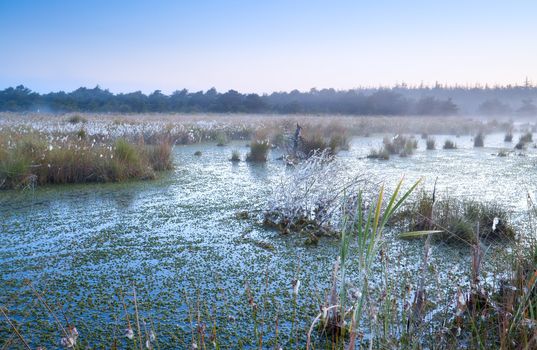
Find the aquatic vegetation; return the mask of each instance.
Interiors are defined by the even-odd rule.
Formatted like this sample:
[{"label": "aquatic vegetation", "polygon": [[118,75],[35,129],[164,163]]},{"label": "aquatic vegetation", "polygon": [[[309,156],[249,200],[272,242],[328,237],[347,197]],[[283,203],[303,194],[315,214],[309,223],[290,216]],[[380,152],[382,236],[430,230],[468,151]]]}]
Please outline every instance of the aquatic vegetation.
[{"label": "aquatic vegetation", "polygon": [[[311,156],[316,152],[321,152],[329,149],[329,144],[320,133],[311,133],[303,136],[300,145],[300,150],[305,156],[306,159]],[[332,151],[330,148],[330,153]]]},{"label": "aquatic vegetation", "polygon": [[[214,134],[221,128],[240,131],[238,119],[228,124],[225,118],[210,126],[202,123],[187,143],[204,142],[212,145],[176,147],[172,150],[185,165],[153,182],[44,188],[20,193],[8,192],[0,198],[0,231],[4,232],[1,256],[3,310],[32,349],[39,346],[54,349],[71,343],[70,325],[77,329],[76,348],[247,348],[300,348],[331,349],[347,349],[351,340],[356,347],[379,349],[414,348],[497,348],[530,349],[534,347],[535,291],[532,278],[537,261],[535,250],[523,237],[534,237],[531,224],[526,221],[524,189],[532,184],[533,176],[521,177],[533,164],[533,157],[514,157],[496,162],[494,172],[481,171],[491,160],[491,152],[458,152],[403,159],[394,164],[362,160],[371,142],[381,142],[381,137],[352,140],[363,148],[321,161],[318,173],[308,175],[303,166],[313,166],[307,160],[290,167],[274,161],[265,166],[233,167],[226,163],[232,151],[214,147]],[[431,229],[413,234],[414,239],[397,239],[409,228],[394,221],[414,202],[413,194],[394,212],[375,244],[361,244],[371,241],[381,183],[386,183],[384,193],[394,193],[394,178],[402,165],[412,181],[424,171],[429,180],[438,172],[450,195],[487,201],[501,198],[501,210],[506,212],[506,223],[516,229],[516,239],[484,233],[483,228],[491,223],[484,219],[479,228],[484,235],[477,239],[475,219],[453,222],[453,230],[474,238],[467,243]],[[88,131],[84,141],[95,148],[112,147],[106,154],[119,158],[113,151],[119,138],[139,149],[158,145],[160,135],[178,137],[180,122],[156,114],[144,122],[127,115],[115,124],[91,116],[83,128]],[[61,128],[47,120],[36,127],[46,129],[43,145],[30,138],[20,153],[45,152],[68,141],[73,146],[83,144],[76,134],[80,127],[60,121]],[[295,224],[275,227],[286,236],[258,225],[266,209],[298,208],[304,203]],[[13,329],[0,313],[0,347],[24,347]],[[20,280],[20,276],[31,278],[68,333],[63,333],[52,316]],[[283,123],[259,119],[265,131],[262,139],[270,139]],[[464,168],[469,153],[478,171],[463,175],[448,170]],[[0,119],[0,139],[15,142],[4,123]],[[390,201],[384,196],[378,218],[381,225]],[[475,173],[482,175],[477,189],[469,186]],[[461,137],[461,144],[468,145],[475,128]],[[127,159],[136,160],[127,146],[119,153]],[[205,151],[203,162],[192,156],[196,148]],[[491,144],[501,145],[502,135],[491,135]],[[362,212],[361,234],[356,223]],[[305,180],[291,185],[290,178]],[[442,156],[453,160],[447,167]],[[427,216],[427,200],[421,213]],[[136,282],[136,298],[130,283]],[[435,161],[430,168],[422,161]],[[35,130],[15,134],[31,135]],[[434,207],[441,208],[442,197]],[[314,126],[318,119],[308,119]]]},{"label": "aquatic vegetation", "polygon": [[482,239],[505,240],[512,240],[515,236],[515,231],[511,225],[507,212],[497,204],[491,203],[483,203],[472,200],[461,200],[453,198],[444,198],[436,200],[422,191],[414,201],[409,201],[393,221],[400,223],[408,231],[434,230],[443,232],[434,236],[445,241],[476,243],[476,237]]},{"label": "aquatic vegetation", "polygon": [[515,149],[520,150],[526,149],[528,143],[534,142],[533,141],[533,136],[531,132],[528,132],[520,136],[518,143],[515,145]]},{"label": "aquatic vegetation", "polygon": [[270,144],[268,140],[262,140],[256,139],[251,142],[250,146],[250,150],[246,157],[246,161],[253,162],[266,162],[268,153],[270,149]]},{"label": "aquatic vegetation", "polygon": [[417,140],[413,137],[408,137],[401,135],[396,135],[392,138],[385,137],[383,140],[383,145],[380,149],[376,150],[374,149],[370,151],[368,158],[377,159],[388,160],[391,155],[395,155],[397,154],[401,157],[407,157],[413,154],[417,148],[418,144]]},{"label": "aquatic vegetation", "polygon": [[240,162],[241,160],[240,152],[237,150],[233,150],[232,153],[230,160],[233,162]]},{"label": "aquatic vegetation", "polygon": [[436,148],[436,141],[435,139],[431,137],[427,137],[426,142],[426,149],[429,150],[435,150]]},{"label": "aquatic vegetation", "polygon": [[474,147],[478,148],[483,147],[484,147],[484,138],[485,138],[483,133],[481,132],[474,137]]},{"label": "aquatic vegetation", "polygon": [[149,163],[154,171],[159,171],[170,170],[173,168],[172,159],[172,144],[168,141],[164,141],[160,143],[155,145],[146,145],[144,149],[148,159]]},{"label": "aquatic vegetation", "polygon": [[417,149],[417,141],[412,137],[407,137],[403,135],[396,135],[392,138],[385,137],[383,141],[383,146],[389,154],[394,155],[398,154],[404,156],[412,154],[413,150]]},{"label": "aquatic vegetation", "polygon": [[368,155],[367,158],[385,160],[389,160],[390,156],[390,153],[383,147],[379,148],[381,149],[375,150],[377,149],[372,149]]},{"label": "aquatic vegetation", "polygon": [[447,150],[456,149],[457,147],[457,145],[452,141],[448,139],[449,140],[446,140],[443,146],[443,149]]},{"label": "aquatic vegetation", "polygon": [[216,137],[217,146],[224,146],[228,144],[229,140],[228,141],[228,136],[223,132],[218,132],[216,136]]},{"label": "aquatic vegetation", "polygon": [[498,157],[507,157],[509,154],[510,153],[509,150],[503,149],[501,149],[497,154]]},{"label": "aquatic vegetation", "polygon": [[533,142],[533,136],[531,132],[526,132],[526,133],[520,136],[519,142],[525,143],[529,143]]},{"label": "aquatic vegetation", "polygon": [[76,134],[55,138],[40,133],[26,134],[7,133],[0,138],[0,188],[21,188],[47,184],[98,182],[119,181],[131,179],[149,179],[155,177],[155,171],[171,169],[171,145],[165,141],[157,145],[151,145],[135,144],[122,138],[116,140],[112,142],[93,139],[82,139]]}]

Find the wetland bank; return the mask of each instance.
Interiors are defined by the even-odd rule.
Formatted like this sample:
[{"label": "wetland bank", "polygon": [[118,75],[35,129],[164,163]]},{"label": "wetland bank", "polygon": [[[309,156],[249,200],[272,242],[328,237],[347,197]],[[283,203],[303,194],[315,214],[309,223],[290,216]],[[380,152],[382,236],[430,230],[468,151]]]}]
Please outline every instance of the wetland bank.
[{"label": "wetland bank", "polygon": [[[38,184],[0,191],[0,229],[3,243],[0,248],[1,304],[13,324],[0,324],[0,339],[14,348],[25,348],[13,329],[29,344],[53,349],[61,343],[76,348],[202,348],[346,348],[350,344],[373,347],[476,348],[486,345],[528,349],[535,344],[535,280],[530,278],[535,265],[521,266],[535,250],[534,208],[537,150],[529,140],[521,150],[515,149],[516,142],[534,131],[534,125],[526,122],[496,122],[463,118],[373,117],[347,117],[198,115],[158,115],[132,116],[86,115],[75,121],[69,116],[50,116],[5,114],[0,117],[0,130],[10,133],[42,133],[53,140],[84,131],[88,139],[124,139],[135,144],[158,145],[163,139],[172,140],[171,166],[155,173],[152,180],[73,184]],[[388,222],[381,236],[368,236],[349,229],[346,249],[339,233],[318,236],[315,244],[307,244],[310,233],[283,233],[262,224],[264,212],[300,198],[320,201],[351,183],[338,198],[365,210],[384,216],[399,180],[405,178],[397,200],[419,180],[419,184],[399,209],[410,208],[422,191],[443,200],[469,200],[501,206],[516,235],[479,240],[479,245],[441,239],[432,233],[412,239],[399,238],[409,227]],[[286,153],[285,141],[292,135],[298,122],[305,132],[328,140],[334,134],[345,134],[347,145],[319,167],[321,176],[307,159],[291,166],[282,160]],[[396,134],[413,140],[412,153],[393,152],[387,160],[368,157],[372,152],[397,142]],[[252,139],[263,139],[273,145],[265,162],[246,161]],[[502,313],[505,286],[519,290],[509,318]],[[372,256],[363,259],[360,237],[367,237]],[[524,271],[520,286],[511,286],[519,268]],[[482,297],[482,306],[465,307],[476,296]],[[482,132],[484,146],[475,148],[475,136]],[[448,139],[456,143],[456,149],[441,149]],[[382,184],[387,195],[375,207]],[[74,334],[69,326],[76,326],[76,344],[68,343]],[[274,197],[294,190],[295,196]],[[329,320],[333,310],[335,316],[337,327]],[[362,313],[352,318],[361,302]],[[511,133],[513,142],[505,141],[506,133]],[[427,146],[434,137],[436,150]],[[508,331],[498,331],[499,325],[507,325]],[[474,222],[467,222],[471,230],[475,230]],[[363,202],[355,202],[360,192]]]}]

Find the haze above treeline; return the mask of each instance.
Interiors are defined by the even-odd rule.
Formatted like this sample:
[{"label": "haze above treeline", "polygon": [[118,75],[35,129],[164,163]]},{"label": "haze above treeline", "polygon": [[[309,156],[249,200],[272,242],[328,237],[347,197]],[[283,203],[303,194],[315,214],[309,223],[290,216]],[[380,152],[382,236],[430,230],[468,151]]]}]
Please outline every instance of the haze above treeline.
[{"label": "haze above treeline", "polygon": [[163,94],[160,89],[146,95],[140,91],[115,94],[98,86],[91,88],[82,87],[68,93],[62,91],[39,94],[22,85],[0,90],[0,111],[9,112],[29,112],[52,113],[77,112],[112,112],[127,113],[170,112],[193,113],[205,112],[224,113],[334,114],[357,115],[473,115],[506,116],[537,116],[537,87],[526,81],[524,85],[494,86],[454,87],[437,84],[432,87],[425,86],[409,87],[403,84],[387,88],[358,88],[349,90],[319,89],[313,88],[306,92],[295,90],[288,92],[274,92],[270,94],[240,93],[234,90],[219,92],[213,88],[206,91],[191,92],[185,89],[176,91],[169,95]]}]

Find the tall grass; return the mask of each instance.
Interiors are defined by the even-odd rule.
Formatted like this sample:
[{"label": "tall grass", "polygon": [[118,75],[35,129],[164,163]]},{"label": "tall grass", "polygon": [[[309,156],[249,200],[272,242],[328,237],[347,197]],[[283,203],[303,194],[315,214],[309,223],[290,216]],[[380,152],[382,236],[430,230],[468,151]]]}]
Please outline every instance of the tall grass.
[{"label": "tall grass", "polygon": [[268,140],[260,140],[256,139],[251,142],[250,146],[250,150],[246,157],[246,161],[262,163],[267,161],[267,156],[270,149],[270,144]]},{"label": "tall grass", "polygon": [[22,188],[35,185],[54,184],[120,181],[131,179],[150,179],[155,177],[155,172],[171,169],[171,144],[166,141],[156,145],[137,144],[122,138],[108,142],[100,142],[96,140],[81,139],[78,135],[70,135],[57,139],[52,139],[48,136],[39,133],[25,134],[11,134],[0,137],[0,188]]},{"label": "tall grass", "polygon": [[515,146],[516,149],[521,150],[526,148],[528,143],[534,142],[533,141],[533,136],[531,132],[526,132],[525,134],[521,135],[518,142]]},{"label": "tall grass", "polygon": [[456,149],[457,147],[457,146],[453,141],[448,139],[449,140],[445,140],[445,142],[443,146],[443,149],[449,150],[452,149]]},{"label": "tall grass", "polygon": [[485,138],[483,133],[481,132],[479,132],[474,138],[474,147],[479,148],[484,147],[484,138]]},{"label": "tall grass", "polygon": [[[397,211],[419,183],[417,182],[398,199],[403,181],[400,181],[391,197],[388,198],[388,203],[384,207],[384,187],[380,188],[376,201],[364,210],[365,205],[362,192],[358,193],[353,212],[343,213],[343,226],[338,260],[334,263],[332,286],[326,302],[321,308],[321,313],[315,318],[309,332],[306,348],[310,349],[313,326],[316,322],[321,322],[321,330],[337,343],[345,344],[345,336],[349,335],[348,349],[354,349],[360,329],[366,313],[374,307],[370,302],[370,282],[373,265],[384,244],[383,229],[393,214]],[[353,282],[358,287],[353,292],[354,300],[348,299],[347,270],[351,268],[360,272],[360,280]],[[357,243],[353,246],[351,242]]]},{"label": "tall grass", "polygon": [[513,139],[513,135],[512,130],[510,130],[505,134],[504,138],[504,142],[512,142]]},{"label": "tall grass", "polygon": [[233,150],[232,153],[230,160],[230,161],[235,162],[240,162],[241,158],[240,154],[238,150]]},{"label": "tall grass", "polygon": [[484,203],[473,200],[462,200],[449,197],[437,200],[422,191],[415,199],[406,203],[405,208],[398,213],[393,219],[394,223],[402,224],[404,229],[408,231],[431,230],[440,231],[435,236],[444,240],[470,244],[476,243],[476,239],[513,240],[515,235],[508,213],[498,205],[493,203]]},{"label": "tall grass", "polygon": [[396,135],[392,138],[385,137],[383,140],[383,146],[377,150],[373,149],[368,156],[368,158],[381,159],[385,160],[389,159],[390,155],[397,155],[397,154],[401,157],[407,157],[413,154],[418,147],[418,143],[416,139],[412,137],[407,137],[403,135]]},{"label": "tall grass", "polygon": [[436,143],[435,139],[431,137],[427,137],[426,142],[426,149],[429,150],[435,150],[436,148]]}]

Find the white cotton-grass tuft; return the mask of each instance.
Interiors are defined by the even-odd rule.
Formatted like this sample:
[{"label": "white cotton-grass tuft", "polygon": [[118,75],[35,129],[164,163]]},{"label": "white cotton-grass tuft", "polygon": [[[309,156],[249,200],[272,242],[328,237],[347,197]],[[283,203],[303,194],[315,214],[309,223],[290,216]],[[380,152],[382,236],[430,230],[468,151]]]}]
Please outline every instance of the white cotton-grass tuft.
[{"label": "white cotton-grass tuft", "polygon": [[496,217],[493,219],[492,230],[493,231],[495,231],[499,222],[500,221],[498,217]]},{"label": "white cotton-grass tuft", "polygon": [[293,293],[296,297],[298,295],[300,286],[300,280],[296,279],[298,280],[293,280],[292,285],[293,289]]},{"label": "white cotton-grass tuft", "polygon": [[134,337],[134,333],[132,329],[132,328],[128,327],[130,328],[125,329],[124,336],[129,339],[132,340]]}]

